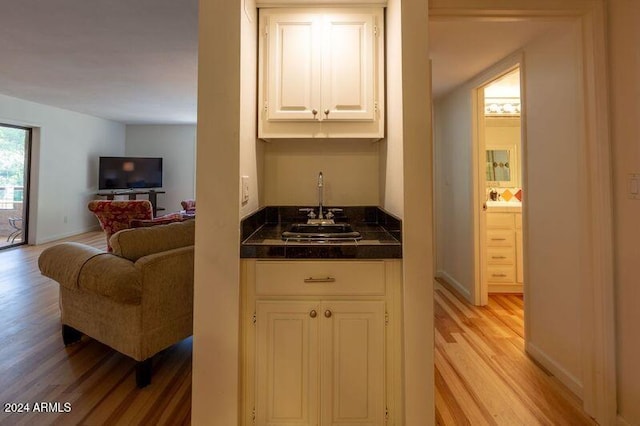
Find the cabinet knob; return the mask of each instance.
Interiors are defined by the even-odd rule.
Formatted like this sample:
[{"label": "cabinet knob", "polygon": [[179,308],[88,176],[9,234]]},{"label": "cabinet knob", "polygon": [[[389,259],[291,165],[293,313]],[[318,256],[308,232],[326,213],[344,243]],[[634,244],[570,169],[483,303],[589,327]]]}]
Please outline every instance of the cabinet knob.
[{"label": "cabinet knob", "polygon": [[330,318],[332,316],[332,312],[330,310],[326,310],[324,313],[324,315],[326,318]]},{"label": "cabinet knob", "polygon": [[311,111],[314,117],[315,119],[318,112],[316,109],[314,109]]},{"label": "cabinet knob", "polygon": [[311,318],[315,318],[317,315],[317,314],[316,310],[311,310],[309,314],[309,315]]},{"label": "cabinet knob", "polygon": [[329,109],[325,109],[324,112],[325,115],[328,116],[330,112],[330,111]]}]

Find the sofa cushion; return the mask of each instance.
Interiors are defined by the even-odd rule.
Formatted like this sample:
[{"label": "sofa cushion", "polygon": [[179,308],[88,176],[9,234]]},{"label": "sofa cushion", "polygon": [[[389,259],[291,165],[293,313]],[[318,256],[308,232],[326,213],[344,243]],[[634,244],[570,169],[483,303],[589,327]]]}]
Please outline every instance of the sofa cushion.
[{"label": "sofa cushion", "polygon": [[135,262],[140,258],[151,254],[182,247],[189,246],[194,244],[195,229],[195,220],[185,220],[185,221],[156,226],[139,228],[133,228],[120,231],[115,234],[111,237],[110,243],[113,248],[113,253],[118,256],[128,259]]}]

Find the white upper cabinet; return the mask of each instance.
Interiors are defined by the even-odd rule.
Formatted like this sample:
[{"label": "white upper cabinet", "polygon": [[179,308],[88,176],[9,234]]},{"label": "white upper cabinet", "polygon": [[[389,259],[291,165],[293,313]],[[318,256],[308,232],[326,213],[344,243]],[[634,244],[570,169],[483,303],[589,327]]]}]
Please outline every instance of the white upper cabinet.
[{"label": "white upper cabinet", "polygon": [[260,9],[259,112],[259,138],[301,138],[334,137],[383,138],[384,128],[383,92],[383,14],[381,8],[339,9]]}]

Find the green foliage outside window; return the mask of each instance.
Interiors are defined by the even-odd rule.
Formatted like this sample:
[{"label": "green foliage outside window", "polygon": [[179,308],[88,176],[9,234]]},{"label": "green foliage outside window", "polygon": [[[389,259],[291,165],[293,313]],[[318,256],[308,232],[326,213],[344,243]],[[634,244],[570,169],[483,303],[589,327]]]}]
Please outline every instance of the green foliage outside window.
[{"label": "green foliage outside window", "polygon": [[24,186],[25,139],[28,134],[24,129],[5,127],[0,127],[0,187],[5,186]]}]

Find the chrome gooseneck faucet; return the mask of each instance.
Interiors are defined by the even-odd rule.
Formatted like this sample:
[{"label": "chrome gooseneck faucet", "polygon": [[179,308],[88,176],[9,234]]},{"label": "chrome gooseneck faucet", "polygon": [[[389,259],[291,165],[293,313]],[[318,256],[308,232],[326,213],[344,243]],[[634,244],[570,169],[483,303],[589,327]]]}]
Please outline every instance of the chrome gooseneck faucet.
[{"label": "chrome gooseneck faucet", "polygon": [[323,174],[320,170],[318,177],[318,200],[319,208],[318,219],[324,219],[323,210],[323,185],[324,187],[323,180]]}]

